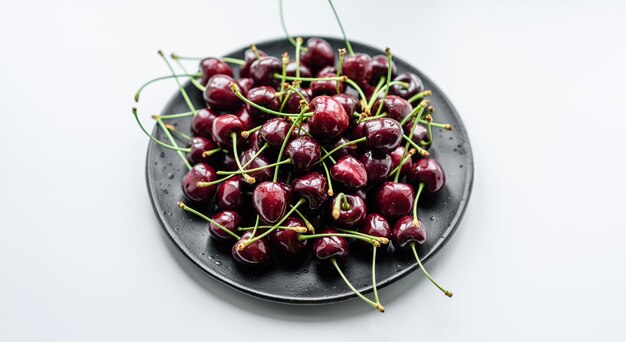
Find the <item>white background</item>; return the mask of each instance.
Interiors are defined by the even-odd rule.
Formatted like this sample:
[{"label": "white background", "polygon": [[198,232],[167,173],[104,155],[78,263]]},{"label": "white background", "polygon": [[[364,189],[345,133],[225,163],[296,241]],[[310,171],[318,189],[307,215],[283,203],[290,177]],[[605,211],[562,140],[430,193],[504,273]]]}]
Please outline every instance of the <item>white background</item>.
[{"label": "white background", "polygon": [[[358,300],[320,307],[294,307],[263,302],[235,292],[203,276],[172,248],[154,217],[145,186],[144,167],[147,140],[134,125],[130,111],[134,89],[145,80],[168,72],[156,54],[157,48],[189,55],[221,55],[251,42],[282,36],[276,1],[142,1],[0,1],[0,180],[0,341],[94,341],[214,341],[247,338],[251,341],[366,340],[477,341],[624,340],[626,229],[624,221],[626,92],[626,4],[618,1],[406,1],[336,1],[349,37],[381,48],[386,46],[427,73],[449,95],[465,121],[474,151],[476,174],[471,202],[461,226],[449,244],[429,264],[432,274],[456,293],[452,300],[441,295],[417,273],[380,292],[387,310],[382,316]],[[285,1],[290,32],[339,36],[339,32],[326,1]],[[139,107],[146,115],[158,112],[176,88],[173,81],[150,88]]]}]

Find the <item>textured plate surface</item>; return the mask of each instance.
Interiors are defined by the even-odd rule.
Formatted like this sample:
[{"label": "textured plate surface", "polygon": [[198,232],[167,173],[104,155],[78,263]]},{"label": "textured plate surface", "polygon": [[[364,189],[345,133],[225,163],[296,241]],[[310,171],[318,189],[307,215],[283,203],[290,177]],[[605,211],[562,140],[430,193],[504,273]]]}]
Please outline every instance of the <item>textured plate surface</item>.
[{"label": "textured plate surface", "polygon": [[[223,247],[210,238],[206,222],[179,209],[176,204],[179,200],[185,200],[179,183],[187,169],[176,153],[149,142],[146,167],[147,185],[155,212],[165,232],[182,253],[211,277],[242,292],[272,301],[303,304],[315,304],[341,301],[355,296],[336,273],[319,268],[309,256],[297,265],[286,266],[277,262],[264,272],[252,272],[239,266],[231,256],[229,247]],[[436,85],[422,73],[399,58],[393,57],[399,73],[409,71],[420,76],[426,88],[433,91],[430,101],[436,108],[435,117],[437,121],[451,123],[455,129],[450,132],[433,128],[434,143],[429,151],[443,166],[447,179],[446,186],[437,196],[422,202],[419,211],[420,217],[428,227],[428,240],[417,250],[425,262],[445,244],[459,224],[469,200],[473,178],[473,159],[467,134],[459,116],[450,102]],[[377,277],[379,289],[416,270],[417,266],[412,254],[405,251],[395,251],[391,245],[388,253],[379,255],[377,265]],[[371,255],[361,256],[353,253],[343,270],[356,288],[366,293],[371,291]],[[258,48],[273,56],[278,56],[286,50],[293,55],[293,48],[287,40],[279,39],[257,44]],[[164,109],[163,114],[189,111],[178,91]],[[385,53],[383,51],[357,42],[351,42],[355,51],[367,53],[372,56]],[[186,88],[198,109],[204,105],[201,93],[188,83]],[[190,118],[169,120],[184,132],[189,132]],[[336,49],[344,46],[343,41],[335,38],[325,38]],[[168,141],[163,132],[155,128],[154,134],[159,140]],[[230,57],[243,58],[243,48],[228,55]],[[234,73],[238,76],[238,68],[233,66]]]}]

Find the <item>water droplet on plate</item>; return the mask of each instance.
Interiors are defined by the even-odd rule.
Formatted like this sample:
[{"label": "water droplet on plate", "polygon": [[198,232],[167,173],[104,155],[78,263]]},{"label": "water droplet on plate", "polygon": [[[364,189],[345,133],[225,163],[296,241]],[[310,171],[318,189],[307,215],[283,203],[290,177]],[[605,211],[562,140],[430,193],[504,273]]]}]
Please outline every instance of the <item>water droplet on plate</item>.
[{"label": "water droplet on plate", "polygon": [[174,178],[174,174],[172,173],[168,173],[168,179],[173,179]]},{"label": "water droplet on plate", "polygon": [[165,154],[163,151],[161,152],[160,152],[159,156],[162,158],[164,158]]},{"label": "water droplet on plate", "polygon": [[214,263],[218,266],[222,265],[221,264],[221,262],[217,261]]},{"label": "water droplet on plate", "polygon": [[430,221],[434,221],[435,220],[435,216],[431,216],[430,219]]},{"label": "water droplet on plate", "polygon": [[306,269],[302,271],[305,273],[308,273],[308,270]]}]

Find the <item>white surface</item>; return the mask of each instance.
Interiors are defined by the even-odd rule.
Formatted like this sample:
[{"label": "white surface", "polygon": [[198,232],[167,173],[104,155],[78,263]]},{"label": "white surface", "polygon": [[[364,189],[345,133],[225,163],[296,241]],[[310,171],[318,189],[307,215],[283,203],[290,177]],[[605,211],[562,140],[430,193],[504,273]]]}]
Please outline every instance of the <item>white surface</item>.
[{"label": "white surface", "polygon": [[[145,187],[144,162],[147,140],[134,125],[130,111],[134,89],[144,80],[168,72],[155,53],[158,48],[190,55],[220,55],[248,43],[282,35],[275,1],[189,2],[184,5],[162,1],[63,1],[57,2],[0,0],[0,149],[2,156],[0,202],[0,341],[219,340],[244,336],[257,340],[385,339],[434,341],[489,340],[529,341],[534,340],[624,340],[624,272],[626,228],[622,215],[626,190],[624,152],[626,53],[625,2],[508,2],[422,1],[409,4],[370,1],[352,4],[336,1],[348,33],[353,39],[391,48],[399,56],[414,63],[436,81],[458,108],[470,133],[476,167],[474,191],[463,224],[445,249],[428,264],[433,275],[456,293],[452,300],[443,297],[417,273],[380,292],[388,312],[381,315],[359,301],[319,307],[294,307],[267,303],[243,296],[201,276],[171,248],[153,215]],[[296,1],[285,1],[291,32],[340,35],[326,1],[307,2],[311,7],[298,13]],[[141,113],[156,113],[175,90],[174,82],[166,82],[147,91],[141,102]]]}]

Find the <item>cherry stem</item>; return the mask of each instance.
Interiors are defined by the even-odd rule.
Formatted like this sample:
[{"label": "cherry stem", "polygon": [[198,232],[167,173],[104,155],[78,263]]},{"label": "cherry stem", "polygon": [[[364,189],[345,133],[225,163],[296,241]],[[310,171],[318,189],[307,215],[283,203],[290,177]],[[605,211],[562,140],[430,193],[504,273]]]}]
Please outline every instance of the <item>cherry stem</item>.
[{"label": "cherry stem", "polygon": [[431,145],[433,141],[432,130],[432,118],[431,114],[427,114],[426,117],[427,132],[428,136],[428,140],[426,141],[422,140],[420,141],[420,145],[425,146],[429,146]]},{"label": "cherry stem", "polygon": [[408,154],[404,155],[402,159],[400,164],[389,173],[389,177],[390,177],[395,174],[398,169],[401,169],[402,165],[404,165],[409,158],[411,158],[415,151],[414,149],[411,149]]},{"label": "cherry stem", "polygon": [[299,235],[298,238],[299,241],[303,241],[309,239],[325,237],[337,237],[352,238],[364,241],[369,243],[376,247],[380,247],[380,242],[376,239],[374,239],[359,235],[346,233],[321,233],[319,234],[303,235]]},{"label": "cherry stem", "polygon": [[373,288],[374,300],[376,303],[380,305],[380,302],[377,289],[376,274],[376,253],[378,248],[377,247],[373,247],[372,258],[372,284]]},{"label": "cherry stem", "polygon": [[261,57],[255,44],[251,44],[250,47],[250,49],[256,57],[257,60]]},{"label": "cherry stem", "polygon": [[207,158],[218,152],[223,151],[220,147],[211,150],[208,150],[203,152],[202,155],[203,158]]},{"label": "cherry stem", "polygon": [[368,238],[375,240],[376,240],[381,244],[387,244],[389,243],[389,239],[384,237],[379,237],[363,233],[357,231],[339,228],[334,228],[337,230],[344,233],[362,236]]},{"label": "cherry stem", "polygon": [[[307,227],[301,226],[296,227],[288,226],[280,226],[276,228],[278,229],[287,230],[291,230],[295,231],[299,233],[305,233],[308,231]],[[237,230],[242,231],[252,230],[256,227],[241,227]],[[261,229],[267,229],[272,227],[274,226],[264,225],[263,226],[259,226],[256,228]]]},{"label": "cherry stem", "polygon": [[416,242],[411,242],[410,244],[411,248],[420,268],[424,274],[437,288],[443,292],[446,296],[451,297],[453,296],[453,293],[445,289],[436,282],[430,275],[423,266],[421,261],[416,250],[415,243]]},{"label": "cherry stem", "polygon": [[[377,99],[381,91],[386,91],[392,86],[396,85],[400,85],[404,88],[408,88],[409,84],[405,82],[401,81],[392,81],[387,84],[386,84],[379,89],[378,92],[375,91],[370,101],[373,99]],[[383,79],[385,79],[384,76]]]},{"label": "cherry stem", "polygon": [[357,124],[361,122],[366,121],[382,118],[386,117],[389,115],[385,112],[383,113],[378,115],[372,116],[359,116],[361,117],[357,120]]},{"label": "cherry stem", "polygon": [[[291,96],[293,92],[290,88],[284,96],[282,100],[281,105],[279,109],[279,112],[283,112],[284,107]],[[281,82],[281,83],[284,82],[284,78]]]},{"label": "cherry stem", "polygon": [[174,114],[158,115],[153,115],[152,118],[156,120],[157,118],[166,119],[182,118],[184,117],[193,116],[193,112],[189,111],[190,112],[178,113]]},{"label": "cherry stem", "polygon": [[[206,88],[201,84],[194,78],[190,78],[191,83],[198,89],[204,92]],[[184,73],[188,74],[188,72],[187,70],[180,60],[176,59],[172,57],[174,60]]]},{"label": "cherry stem", "polygon": [[260,218],[258,214],[256,215],[255,226],[254,225],[253,230],[250,237],[251,238],[255,236],[257,231],[259,227],[259,222]]},{"label": "cherry stem", "polygon": [[[424,103],[424,101],[423,101],[417,106],[400,122],[401,126],[403,126],[417,114],[419,113],[420,117],[423,112],[424,108],[426,107],[428,102]],[[421,118],[417,120],[421,120]]]},{"label": "cherry stem", "polygon": [[243,131],[239,134],[244,138],[248,138],[250,134],[251,134],[259,130],[262,126],[263,125],[260,125],[246,131]]},{"label": "cherry stem", "polygon": [[[292,134],[294,129],[298,123],[302,120],[304,114],[308,109],[309,107],[305,105],[304,108],[303,106],[299,115],[296,120],[292,123],[282,144],[280,150],[278,154],[278,161],[280,161],[284,152],[286,146]],[[276,182],[278,178],[279,168],[280,164],[277,163],[275,167],[273,178],[273,182]]]},{"label": "cherry stem", "polygon": [[327,152],[320,158],[319,162],[321,162],[328,157],[329,157],[334,153],[347,146],[352,145],[358,144],[358,143],[366,141],[367,139],[366,137],[362,137],[345,143],[338,146]]},{"label": "cherry stem", "polygon": [[341,31],[346,44],[346,47],[348,51],[351,56],[355,56],[351,46],[338,15],[332,2],[332,0],[329,0],[329,3],[336,19]]},{"label": "cherry stem", "polygon": [[345,193],[342,192],[337,195],[331,214],[334,219],[338,219],[342,210],[349,210],[350,208],[349,204],[347,201]]},{"label": "cherry stem", "polygon": [[[343,82],[349,79],[345,76],[319,77],[302,77],[288,76],[284,76],[285,80],[290,81],[303,81],[307,82],[318,81],[327,81],[334,80]],[[280,79],[283,78],[283,76],[282,75],[278,73],[274,73],[273,77],[276,79]]]},{"label": "cherry stem", "polygon": [[176,129],[176,127],[170,124],[165,124],[165,126],[166,128],[180,137],[184,140],[191,140],[192,138],[192,137]]},{"label": "cherry stem", "polygon": [[[165,126],[162,120],[158,119],[157,120],[158,124],[164,132],[170,141],[170,143],[174,146],[178,148],[178,146],[174,138],[170,132]],[[177,153],[183,161],[186,166],[190,169],[192,168],[192,167],[188,160],[185,156],[181,150],[176,150]]]},{"label": "cherry stem", "polygon": [[[298,114],[291,114],[274,111],[265,107],[263,107],[249,100],[241,94],[239,88],[235,82],[231,82],[230,86],[236,96],[243,101],[253,107],[265,113],[279,116],[296,117],[300,115]],[[313,114],[311,113],[305,113],[305,116],[310,116]],[[310,114],[311,115],[306,115],[306,114]]]},{"label": "cherry stem", "polygon": [[372,301],[363,295],[353,287],[353,286],[341,270],[334,257],[333,259],[332,257],[331,262],[334,266],[346,284],[357,296],[380,312],[383,313],[385,309],[384,308],[381,304]]},{"label": "cherry stem", "polygon": [[279,9],[281,25],[284,32],[287,38],[291,43],[293,45],[297,47],[297,42],[294,38],[289,35],[284,18],[283,7],[283,1],[279,0]]},{"label": "cherry stem", "polygon": [[334,194],[333,186],[332,185],[332,181],[330,175],[329,170],[325,162],[322,161],[322,165],[327,179],[328,186],[328,190],[327,192],[328,196],[332,197]]},{"label": "cherry stem", "polygon": [[289,56],[287,52],[284,52],[282,55],[282,76],[280,85],[280,89],[283,89],[284,87],[286,73],[286,69],[289,62]]},{"label": "cherry stem", "polygon": [[442,128],[442,129],[451,131],[453,129],[452,125],[448,124],[439,123],[435,122],[429,122],[426,120],[419,120],[419,123],[428,124],[432,125],[434,127]]},{"label": "cherry stem", "polygon": [[[180,80],[175,76],[174,78],[179,86],[179,90],[181,94],[189,108],[194,114],[194,117],[197,113],[197,112],[190,99],[186,91],[180,82]],[[161,50],[159,50],[158,53],[172,73],[172,75],[175,75],[175,72],[170,63],[165,56]]]},{"label": "cherry stem", "polygon": [[[405,161],[404,156],[408,153],[410,142],[412,142],[412,138],[416,130],[412,129],[408,137],[408,140],[404,148],[405,150],[400,164],[397,170],[395,175],[394,182],[398,182],[402,167]],[[413,127],[417,124],[424,110],[428,103],[428,100],[424,100],[413,110],[418,112],[413,121]]]},{"label": "cherry stem", "polygon": [[417,144],[404,134],[403,135],[403,140],[404,138],[407,142],[408,143],[417,150],[420,155],[426,157],[430,155],[430,153],[426,150]]},{"label": "cherry stem", "polygon": [[425,90],[415,95],[407,100],[410,104],[411,103],[418,100],[428,96],[432,95],[432,91],[430,90]]},{"label": "cherry stem", "polygon": [[[366,103],[367,103],[367,99],[362,89],[352,80],[346,77],[345,80],[346,84],[347,83],[357,91],[361,99]],[[369,110],[369,108],[366,109]]]},{"label": "cherry stem", "polygon": [[152,79],[148,81],[142,85],[140,87],[136,92],[134,96],[135,103],[136,102],[140,101],[139,100],[140,95],[144,88],[145,88],[151,84],[161,80],[169,79],[179,77],[200,77],[203,75],[200,73],[194,74],[190,74],[184,73],[186,74],[179,74],[164,76],[159,77]]},{"label": "cherry stem", "polygon": [[386,81],[386,77],[382,76],[384,77],[381,77],[370,98],[368,103],[367,104],[367,108],[372,108],[372,107],[378,96],[378,94],[381,88]]},{"label": "cherry stem", "polygon": [[419,199],[425,184],[423,183],[425,182],[420,182],[418,188],[415,199],[414,198],[413,209],[413,222],[418,229],[420,225],[417,212],[417,208]]},{"label": "cherry stem", "polygon": [[231,136],[233,148],[233,152],[234,158],[239,169],[240,170],[245,182],[249,184],[254,184],[256,181],[256,179],[246,174],[240,161],[237,149],[237,133],[235,132],[231,132]]},{"label": "cherry stem", "polygon": [[[231,174],[226,177],[214,181],[208,182],[203,182],[201,181],[197,183],[198,188],[199,187],[206,187],[221,183],[222,182],[227,180],[237,175],[238,174]],[[251,164],[263,151],[269,147],[269,146],[266,142],[251,158],[251,159],[244,164],[243,165],[244,168]],[[217,171],[220,172],[222,171]]]},{"label": "cherry stem", "polygon": [[303,41],[302,37],[298,37],[296,40],[295,52],[296,56],[295,55],[296,71],[296,77],[300,77],[300,53],[303,42]]},{"label": "cherry stem", "polygon": [[239,236],[225,227],[214,220],[201,213],[179,201],[178,203],[177,203],[180,208],[188,212],[190,212],[204,219],[210,223],[216,226],[236,239],[239,240],[240,238]]},{"label": "cherry stem", "polygon": [[237,249],[241,251],[248,245],[261,239],[268,235],[279,227],[297,208],[301,205],[307,201],[302,197],[296,204],[292,206],[290,210],[273,226],[267,230],[263,233],[253,238],[246,240],[238,244]]},{"label": "cherry stem", "polygon": [[278,165],[283,165],[292,163],[291,159],[287,158],[287,159],[274,163],[265,165],[260,167],[249,169],[245,169],[245,165],[243,166],[244,170],[232,171],[217,171],[216,174],[221,175],[245,175],[249,173],[260,171],[273,167],[275,167]]},{"label": "cherry stem", "polygon": [[181,148],[177,146],[167,144],[159,140],[154,137],[149,133],[147,131],[144,127],[140,121],[138,117],[137,110],[134,106],[132,110],[135,119],[139,126],[143,132],[145,134],[153,141],[159,145],[166,148],[176,151],[181,152],[188,152],[191,150],[188,148]]},{"label": "cherry stem", "polygon": [[390,82],[392,71],[392,57],[390,48],[386,47],[385,52],[387,57],[388,65],[386,84],[384,88],[385,91],[383,97],[376,113],[378,116],[381,112],[389,90]]},{"label": "cherry stem", "polygon": [[[314,233],[315,233],[315,228],[305,216],[304,216],[296,207],[295,212],[305,224],[309,232]],[[293,207],[293,205],[289,205],[291,206],[292,209]]]},{"label": "cherry stem", "polygon": [[[336,75],[337,77],[341,75],[343,65],[345,56],[346,50],[342,48],[343,49],[338,49],[339,55],[339,63],[337,69]],[[336,82],[336,91],[338,95],[340,93],[339,84],[340,83]]]},{"label": "cherry stem", "polygon": [[[175,60],[201,60],[205,59],[205,57],[201,57],[181,56],[174,53],[171,53],[171,58]],[[223,60],[222,61],[230,64],[243,65],[245,64],[245,61],[240,59],[229,57],[223,57],[219,59]],[[201,73],[198,77],[202,76]]]}]

